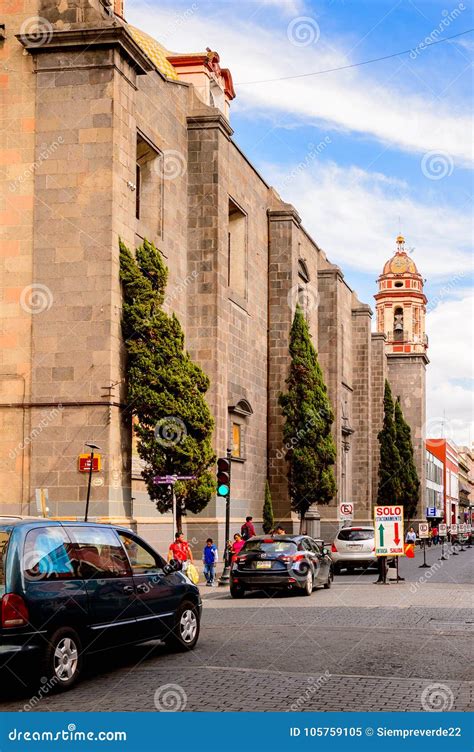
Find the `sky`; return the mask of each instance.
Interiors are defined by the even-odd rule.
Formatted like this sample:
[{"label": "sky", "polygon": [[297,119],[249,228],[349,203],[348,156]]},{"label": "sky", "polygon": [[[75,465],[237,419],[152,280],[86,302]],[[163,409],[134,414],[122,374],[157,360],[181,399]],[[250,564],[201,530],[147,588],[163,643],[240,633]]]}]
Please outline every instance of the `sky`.
[{"label": "sky", "polygon": [[[341,266],[347,281],[363,301],[374,305],[375,281],[385,261],[394,253],[396,235],[402,231],[410,254],[426,281],[428,350],[426,435],[470,445],[474,440],[473,328],[474,302],[473,276],[472,69],[474,32],[439,44],[431,44],[474,27],[473,2],[452,0],[130,0],[125,0],[126,20],[146,31],[172,51],[218,50],[222,67],[230,68],[237,95],[230,108],[235,141],[282,198],[296,206],[308,231],[332,262]],[[318,75],[290,78],[386,56],[405,50],[409,53],[374,63]]]}]

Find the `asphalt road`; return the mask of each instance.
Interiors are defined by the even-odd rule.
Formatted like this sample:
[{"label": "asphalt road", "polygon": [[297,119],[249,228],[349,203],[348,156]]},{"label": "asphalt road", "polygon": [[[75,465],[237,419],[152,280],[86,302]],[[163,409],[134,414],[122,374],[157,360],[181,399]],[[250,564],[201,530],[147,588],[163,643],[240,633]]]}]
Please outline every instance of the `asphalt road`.
[{"label": "asphalt road", "polygon": [[419,569],[420,559],[402,561],[401,570],[406,582],[374,587],[372,574],[338,576],[330,590],[316,590],[310,598],[292,594],[268,598],[257,592],[238,602],[231,599],[226,589],[203,589],[204,607],[201,638],[196,650],[188,654],[171,654],[159,643],[129,648],[90,659],[81,684],[64,695],[52,695],[47,687],[38,692],[16,690],[3,682],[0,691],[0,710],[151,711],[166,709],[188,710],[249,711],[466,710],[472,705],[472,604],[472,549],[437,565],[436,549],[429,549],[431,569]]}]

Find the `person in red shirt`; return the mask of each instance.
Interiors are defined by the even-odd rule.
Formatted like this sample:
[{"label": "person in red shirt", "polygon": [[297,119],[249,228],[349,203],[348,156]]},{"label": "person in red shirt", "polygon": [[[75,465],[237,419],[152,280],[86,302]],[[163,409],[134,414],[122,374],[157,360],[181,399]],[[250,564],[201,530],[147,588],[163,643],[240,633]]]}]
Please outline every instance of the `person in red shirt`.
[{"label": "person in red shirt", "polygon": [[183,563],[183,569],[186,569],[187,563],[189,561],[194,564],[192,552],[188,543],[185,539],[183,533],[176,532],[175,537],[175,541],[169,546],[168,557],[168,561],[175,559]]},{"label": "person in red shirt", "polygon": [[256,535],[255,528],[253,522],[253,516],[246,516],[246,522],[242,525],[241,530],[242,539],[247,540]]}]

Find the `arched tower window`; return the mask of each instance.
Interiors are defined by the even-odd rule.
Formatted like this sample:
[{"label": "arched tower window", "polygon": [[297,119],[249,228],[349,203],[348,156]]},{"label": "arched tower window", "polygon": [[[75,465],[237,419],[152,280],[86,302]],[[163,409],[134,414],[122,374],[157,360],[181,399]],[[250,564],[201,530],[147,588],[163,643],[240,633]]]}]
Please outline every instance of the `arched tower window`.
[{"label": "arched tower window", "polygon": [[404,319],[403,308],[399,306],[394,309],[394,324],[393,328],[394,340],[403,340],[404,323]]}]

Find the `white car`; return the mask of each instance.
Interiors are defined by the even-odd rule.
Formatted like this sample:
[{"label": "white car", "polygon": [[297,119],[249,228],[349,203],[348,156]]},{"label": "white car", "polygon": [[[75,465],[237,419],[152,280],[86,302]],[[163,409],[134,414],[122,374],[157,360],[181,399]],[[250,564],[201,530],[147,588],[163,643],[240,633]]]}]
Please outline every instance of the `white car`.
[{"label": "white car", "polygon": [[374,528],[370,526],[353,526],[341,528],[338,532],[331,547],[331,556],[333,563],[333,571],[337,575],[343,567],[350,571],[357,567],[361,567],[366,568],[370,566],[376,566],[377,562],[377,558],[375,555],[375,547]]}]

